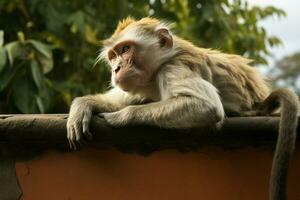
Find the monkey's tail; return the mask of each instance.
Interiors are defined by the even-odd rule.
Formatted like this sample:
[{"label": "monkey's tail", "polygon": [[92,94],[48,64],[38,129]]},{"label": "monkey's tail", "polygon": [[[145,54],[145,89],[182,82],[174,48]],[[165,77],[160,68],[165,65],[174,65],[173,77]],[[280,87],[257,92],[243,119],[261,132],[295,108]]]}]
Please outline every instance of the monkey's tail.
[{"label": "monkey's tail", "polygon": [[289,165],[295,146],[297,131],[298,116],[299,102],[298,96],[293,92],[287,89],[278,89],[271,93],[268,98],[264,101],[262,105],[261,110],[263,114],[270,114],[280,107],[281,111],[279,126],[279,130],[275,153],[274,155],[271,173],[270,182],[270,200],[286,200],[287,181],[287,177],[289,168]]}]

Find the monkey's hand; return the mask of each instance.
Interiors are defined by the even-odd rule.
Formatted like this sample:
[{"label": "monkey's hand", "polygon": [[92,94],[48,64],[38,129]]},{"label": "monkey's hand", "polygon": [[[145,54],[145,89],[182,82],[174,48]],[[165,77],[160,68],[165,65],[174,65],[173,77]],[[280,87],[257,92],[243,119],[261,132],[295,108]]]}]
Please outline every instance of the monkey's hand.
[{"label": "monkey's hand", "polygon": [[92,116],[92,110],[91,106],[84,101],[84,99],[80,98],[76,98],[73,102],[70,109],[69,116],[67,122],[67,136],[70,146],[71,149],[77,149],[77,144],[82,144],[87,138],[88,140],[92,139],[92,134],[90,133],[89,126]]}]

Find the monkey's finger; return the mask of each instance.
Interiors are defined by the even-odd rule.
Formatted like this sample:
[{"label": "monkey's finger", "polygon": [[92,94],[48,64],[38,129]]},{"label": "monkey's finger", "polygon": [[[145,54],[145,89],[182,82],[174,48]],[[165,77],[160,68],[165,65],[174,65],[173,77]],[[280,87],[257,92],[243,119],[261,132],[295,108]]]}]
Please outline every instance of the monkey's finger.
[{"label": "monkey's finger", "polygon": [[71,150],[77,150],[76,144],[75,144],[74,140],[72,140],[68,139],[69,145]]},{"label": "monkey's finger", "polygon": [[76,140],[76,134],[75,130],[76,132],[76,128],[72,126],[72,135],[71,133],[72,136],[70,140],[72,145],[72,149],[75,150],[77,150],[77,146],[75,142]]},{"label": "monkey's finger", "polygon": [[74,128],[75,130],[75,134],[76,132],[75,137],[76,135],[75,140],[76,138],[75,143],[77,144],[79,145],[76,145],[76,150],[79,150],[79,148],[86,145],[86,143],[83,138],[82,131],[81,133],[82,129],[82,125],[80,123]]},{"label": "monkey's finger", "polygon": [[97,114],[100,118],[104,118],[104,113],[99,113]]},{"label": "monkey's finger", "polygon": [[81,129],[81,124],[79,123],[77,123],[74,128],[75,132],[74,130],[75,136],[75,140],[78,142],[80,142],[81,138],[82,140]]},{"label": "monkey's finger", "polygon": [[71,136],[70,137],[71,131],[70,127],[67,123],[67,137],[68,141],[69,139]]},{"label": "monkey's finger", "polygon": [[76,150],[76,146],[74,142],[75,141],[73,141],[69,139],[69,141],[68,139],[69,145],[71,150]]},{"label": "monkey's finger", "polygon": [[67,129],[67,136],[70,148],[70,149],[74,149],[74,144],[73,139],[74,141],[74,135],[72,126],[68,126]]},{"label": "monkey's finger", "polygon": [[90,113],[86,113],[83,118],[82,123],[83,133],[85,137],[89,140],[91,140],[93,137],[89,129],[89,127],[91,119],[91,115]]}]

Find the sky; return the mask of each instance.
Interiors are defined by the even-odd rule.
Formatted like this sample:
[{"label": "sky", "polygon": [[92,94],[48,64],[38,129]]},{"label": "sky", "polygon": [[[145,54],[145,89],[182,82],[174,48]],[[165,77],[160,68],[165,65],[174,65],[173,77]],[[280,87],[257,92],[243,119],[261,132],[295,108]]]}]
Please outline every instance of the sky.
[{"label": "sky", "polygon": [[272,67],[277,59],[278,60],[290,54],[300,51],[300,0],[247,0],[250,5],[255,5],[263,7],[271,5],[282,9],[286,12],[287,16],[282,18],[275,17],[269,18],[261,22],[261,25],[266,28],[269,35],[275,35],[279,37],[282,41],[283,45],[279,47],[273,47],[271,50],[273,57],[268,58],[269,64]]}]

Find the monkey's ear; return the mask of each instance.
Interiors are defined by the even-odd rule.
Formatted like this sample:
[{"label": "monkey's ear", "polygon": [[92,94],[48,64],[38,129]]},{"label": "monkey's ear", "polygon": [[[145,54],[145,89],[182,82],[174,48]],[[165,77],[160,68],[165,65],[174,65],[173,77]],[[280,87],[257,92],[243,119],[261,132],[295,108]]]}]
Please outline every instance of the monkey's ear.
[{"label": "monkey's ear", "polygon": [[160,47],[168,48],[172,48],[173,46],[173,39],[171,34],[170,34],[168,29],[166,28],[159,28],[159,30],[158,28],[156,32],[157,34],[159,39]]}]

